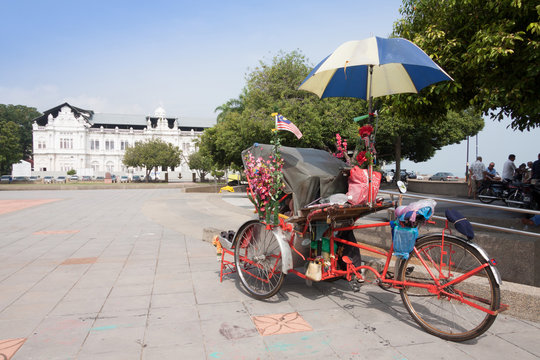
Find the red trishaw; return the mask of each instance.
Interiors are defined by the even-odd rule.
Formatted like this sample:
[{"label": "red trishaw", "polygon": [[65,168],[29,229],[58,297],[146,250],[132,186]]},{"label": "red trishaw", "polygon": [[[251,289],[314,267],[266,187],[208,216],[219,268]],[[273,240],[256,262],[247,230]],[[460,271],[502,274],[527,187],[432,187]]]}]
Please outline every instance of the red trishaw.
[{"label": "red trishaw", "polygon": [[[351,282],[353,289],[366,280],[367,273],[372,272],[376,283],[384,289],[398,289],[405,306],[415,321],[429,333],[450,341],[463,341],[477,337],[490,327],[499,313],[508,307],[500,303],[500,289],[501,279],[495,265],[484,250],[468,239],[453,234],[448,225],[440,232],[419,236],[405,253],[396,251],[396,239],[387,251],[357,242],[353,234],[354,230],[395,225],[415,230],[431,216],[418,211],[414,220],[410,211],[396,223],[385,222],[357,225],[356,221],[362,216],[393,207],[393,203],[375,197],[363,205],[335,204],[323,199],[335,193],[347,193],[347,170],[344,163],[322,150],[281,147],[285,188],[278,222],[270,223],[262,217],[244,223],[237,231],[228,250],[234,253],[234,264],[241,282],[250,295],[258,299],[270,298],[279,291],[287,274],[294,274],[310,282],[341,278]],[[246,151],[256,157],[265,158],[272,153],[272,145],[255,145]],[[384,260],[384,265],[374,266],[359,261],[360,249]],[[467,219],[457,219],[463,224]],[[394,228],[392,235],[397,236]]]}]

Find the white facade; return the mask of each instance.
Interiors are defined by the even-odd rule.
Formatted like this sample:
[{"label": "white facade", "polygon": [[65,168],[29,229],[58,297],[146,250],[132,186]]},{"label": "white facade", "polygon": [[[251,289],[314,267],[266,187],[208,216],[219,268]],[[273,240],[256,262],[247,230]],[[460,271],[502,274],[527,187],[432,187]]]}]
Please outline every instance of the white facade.
[{"label": "white facade", "polygon": [[71,169],[75,169],[78,174],[82,174],[98,176],[108,172],[116,174],[144,174],[144,169],[127,168],[122,161],[125,150],[128,146],[132,146],[138,141],[143,141],[153,138],[159,138],[180,148],[183,153],[180,168],[175,169],[176,177],[180,171],[184,179],[191,179],[191,173],[185,159],[196,150],[195,142],[202,133],[204,128],[179,126],[177,118],[167,118],[165,112],[162,108],[157,108],[153,116],[142,116],[111,114],[95,114],[91,111],[79,109],[66,103],[56,108],[46,111],[44,116],[34,120],[33,129],[34,171],[64,173]]}]

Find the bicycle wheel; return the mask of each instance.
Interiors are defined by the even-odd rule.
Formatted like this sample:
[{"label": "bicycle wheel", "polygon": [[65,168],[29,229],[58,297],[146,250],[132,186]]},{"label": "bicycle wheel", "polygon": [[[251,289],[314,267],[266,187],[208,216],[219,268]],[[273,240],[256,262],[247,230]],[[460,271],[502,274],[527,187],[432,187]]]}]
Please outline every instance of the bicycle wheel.
[{"label": "bicycle wheel", "polygon": [[278,241],[271,230],[267,230],[265,224],[257,220],[253,220],[244,224],[237,233],[235,241],[235,264],[238,274],[243,285],[253,298],[262,299],[269,298],[277,293],[281,287],[284,279],[284,275],[282,269],[281,252]]},{"label": "bicycle wheel", "polygon": [[[506,204],[510,207],[520,208],[524,207],[523,202],[524,198],[522,190],[516,189],[507,197]],[[515,203],[515,202],[519,202],[520,203]]]},{"label": "bicycle wheel", "polygon": [[[491,315],[461,301],[461,298],[483,308],[495,311],[500,307],[500,290],[492,271],[489,267],[485,267],[475,274],[461,281],[441,289],[441,286],[486,263],[486,261],[475,248],[456,237],[445,235],[442,246],[442,235],[431,235],[418,240],[415,247],[419,253],[412,252],[408,260],[402,260],[398,273],[398,279],[406,281],[436,286],[436,288],[428,289],[419,287],[405,286],[400,290],[402,300],[409,313],[418,324],[429,333],[444,339],[454,341],[464,341],[477,337],[486,331],[493,323],[497,315]],[[439,281],[439,287],[429,272]],[[426,267],[422,263],[418,255],[425,261]]]},{"label": "bicycle wheel", "polygon": [[486,203],[491,203],[495,200],[495,196],[493,190],[489,187],[485,187],[487,188],[483,188],[478,194],[478,197],[481,202]]}]

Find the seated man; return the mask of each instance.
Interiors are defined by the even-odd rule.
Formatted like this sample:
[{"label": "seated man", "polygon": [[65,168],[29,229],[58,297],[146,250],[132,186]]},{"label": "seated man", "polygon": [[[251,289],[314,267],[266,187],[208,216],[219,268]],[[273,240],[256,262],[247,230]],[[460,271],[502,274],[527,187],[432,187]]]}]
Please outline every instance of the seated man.
[{"label": "seated man", "polygon": [[500,181],[501,179],[500,175],[497,172],[494,167],[494,163],[492,161],[484,173],[485,177],[484,179],[487,180],[496,181]]}]

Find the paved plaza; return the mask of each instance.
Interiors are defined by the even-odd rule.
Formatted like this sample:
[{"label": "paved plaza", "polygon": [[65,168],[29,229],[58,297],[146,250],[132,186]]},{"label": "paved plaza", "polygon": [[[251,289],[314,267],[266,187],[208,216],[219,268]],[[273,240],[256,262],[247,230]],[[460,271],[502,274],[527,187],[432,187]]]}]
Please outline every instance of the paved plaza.
[{"label": "paved plaza", "polygon": [[225,277],[223,283],[219,283],[219,268],[215,249],[210,243],[202,241],[204,229],[234,230],[253,215],[243,195],[188,193],[179,188],[165,189],[126,189],[55,191],[0,191],[0,358],[15,359],[269,359],[538,359],[540,355],[540,323],[502,313],[488,332],[477,339],[464,343],[451,343],[430,335],[419,328],[406,311],[398,294],[384,291],[374,285],[364,285],[358,293],[352,292],[345,281],[321,282],[309,287],[298,277],[288,276],[281,291],[268,301],[257,301],[247,295],[234,275]]}]

